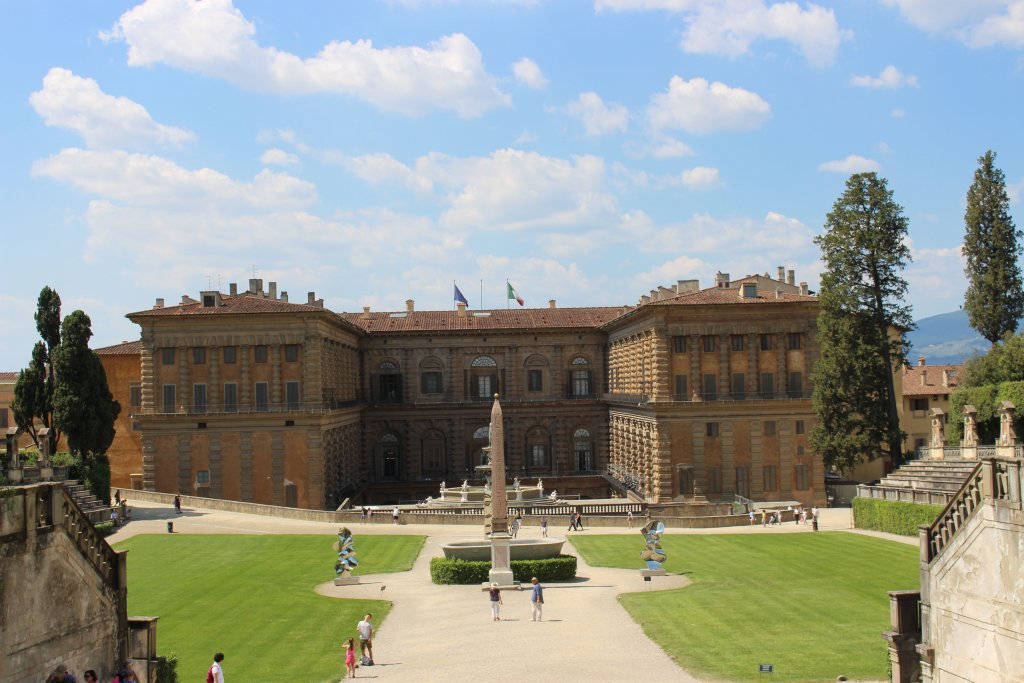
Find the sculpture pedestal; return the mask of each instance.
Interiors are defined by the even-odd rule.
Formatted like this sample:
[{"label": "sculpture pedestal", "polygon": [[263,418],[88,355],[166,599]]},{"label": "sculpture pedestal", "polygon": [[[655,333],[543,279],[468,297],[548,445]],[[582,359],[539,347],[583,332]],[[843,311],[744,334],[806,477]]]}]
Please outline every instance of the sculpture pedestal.
[{"label": "sculpture pedestal", "polygon": [[349,585],[353,585],[361,583],[358,577],[339,577],[334,579],[334,585],[336,586]]},{"label": "sculpture pedestal", "polygon": [[504,587],[516,586],[510,564],[510,546],[511,536],[506,532],[495,532],[490,535],[491,551],[491,561],[492,567],[488,574],[489,583],[495,583],[499,586]]},{"label": "sculpture pedestal", "polygon": [[662,569],[641,569],[640,572],[642,577],[646,579],[650,577],[657,576],[667,576],[666,570]]}]

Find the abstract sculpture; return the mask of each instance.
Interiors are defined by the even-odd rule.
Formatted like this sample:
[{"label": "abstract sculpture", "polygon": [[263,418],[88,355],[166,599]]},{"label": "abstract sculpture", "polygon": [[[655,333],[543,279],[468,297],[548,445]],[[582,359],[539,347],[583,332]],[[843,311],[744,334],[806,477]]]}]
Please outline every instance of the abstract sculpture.
[{"label": "abstract sculpture", "polygon": [[661,546],[660,539],[665,530],[665,524],[658,520],[651,520],[641,529],[641,533],[645,536],[645,544],[641,554],[641,559],[645,561],[649,570],[662,570],[662,564],[666,558],[666,554]]},{"label": "abstract sculpture", "polygon": [[359,579],[352,576],[352,570],[359,565],[356,559],[352,534],[348,528],[343,527],[338,530],[338,541],[332,546],[337,553],[337,560],[335,566],[336,577],[334,583],[340,585],[358,583]]}]

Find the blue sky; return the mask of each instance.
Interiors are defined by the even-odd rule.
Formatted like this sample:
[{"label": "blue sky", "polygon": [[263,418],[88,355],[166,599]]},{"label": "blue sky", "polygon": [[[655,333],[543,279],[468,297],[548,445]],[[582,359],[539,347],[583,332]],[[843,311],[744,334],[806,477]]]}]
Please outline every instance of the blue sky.
[{"label": "blue sky", "polygon": [[850,172],[875,169],[886,178],[910,221],[910,300],[917,318],[957,309],[965,287],[960,256],[965,194],[980,155],[993,148],[1006,175],[1019,225],[1024,191],[1024,0],[855,0],[813,3],[766,0],[436,0],[321,2],[150,0],[143,2],[38,2],[0,5],[1,70],[0,213],[5,260],[0,288],[0,368],[14,370],[27,363],[36,336],[32,316],[38,291],[47,284],[60,291],[66,312],[82,307],[93,318],[95,347],[138,336],[123,314],[209,288],[260,276],[302,302],[312,289],[334,310],[401,310],[409,297],[420,310],[450,308],[453,279],[476,306],[503,307],[508,278],[530,306],[631,304],[654,287],[693,277],[710,284],[718,270],[738,276],[785,266],[816,288],[820,264],[813,240]]}]

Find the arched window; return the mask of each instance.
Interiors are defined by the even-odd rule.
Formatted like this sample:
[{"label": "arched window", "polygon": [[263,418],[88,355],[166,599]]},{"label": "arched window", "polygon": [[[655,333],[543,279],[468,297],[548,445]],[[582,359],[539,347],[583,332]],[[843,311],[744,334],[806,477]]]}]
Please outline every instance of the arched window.
[{"label": "arched window", "polygon": [[593,470],[593,448],[591,434],[588,429],[582,428],[574,430],[573,439],[573,450],[575,458],[575,464],[577,471],[584,472]]},{"label": "arched window", "polygon": [[479,439],[483,439],[485,440],[489,439],[490,429],[490,425],[486,425],[477,429],[474,433],[472,438],[475,440]]},{"label": "arched window", "polygon": [[493,357],[486,355],[476,356],[472,361],[466,379],[466,391],[467,397],[482,400],[490,400],[495,393],[499,391],[499,377],[497,363]]},{"label": "arched window", "polygon": [[398,365],[391,361],[384,361],[379,364],[378,369],[386,371],[394,371],[398,370]]},{"label": "arched window", "polygon": [[568,393],[570,398],[588,398],[592,397],[592,372],[589,368],[589,361],[585,358],[581,356],[575,356],[571,362]]},{"label": "arched window", "polygon": [[378,371],[371,379],[371,388],[377,401],[385,403],[402,403],[403,378],[397,363],[391,360],[384,360],[378,366]]},{"label": "arched window", "polygon": [[483,355],[485,356],[479,356],[474,359],[471,364],[471,367],[487,367],[492,368],[497,367],[496,361],[490,356]]},{"label": "arched window", "polygon": [[398,436],[390,432],[382,435],[378,443],[377,450],[377,455],[376,472],[379,478],[384,479],[398,479],[400,471],[400,442]]},{"label": "arched window", "polygon": [[443,393],[443,366],[440,360],[436,358],[426,358],[420,365],[420,387],[421,393],[427,395]]},{"label": "arched window", "polygon": [[528,470],[545,470],[550,469],[550,436],[547,430],[542,427],[533,427],[526,433],[526,450],[527,466]]},{"label": "arched window", "polygon": [[539,354],[534,354],[527,359],[525,363],[526,381],[526,388],[528,392],[543,392],[548,365],[547,358]]}]

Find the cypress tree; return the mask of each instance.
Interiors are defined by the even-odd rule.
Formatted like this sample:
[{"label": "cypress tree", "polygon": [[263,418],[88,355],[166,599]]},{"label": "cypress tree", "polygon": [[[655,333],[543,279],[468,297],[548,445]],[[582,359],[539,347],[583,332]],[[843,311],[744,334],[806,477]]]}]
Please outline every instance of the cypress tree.
[{"label": "cypress tree", "polygon": [[31,361],[27,369],[21,371],[14,387],[14,396],[11,406],[15,422],[19,428],[29,434],[36,446],[40,446],[36,426],[36,420],[49,429],[49,453],[56,453],[61,431],[53,418],[53,396],[55,384],[55,373],[52,357],[61,342],[60,328],[61,324],[61,301],[58,293],[47,286],[41,290],[34,319],[42,341],[36,343],[33,349]]}]

